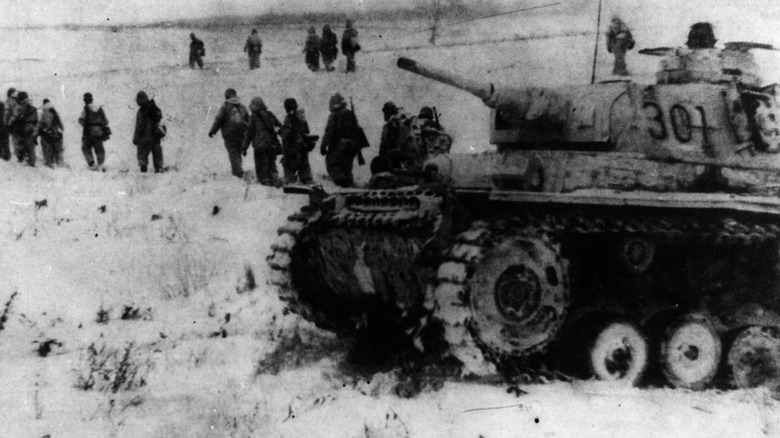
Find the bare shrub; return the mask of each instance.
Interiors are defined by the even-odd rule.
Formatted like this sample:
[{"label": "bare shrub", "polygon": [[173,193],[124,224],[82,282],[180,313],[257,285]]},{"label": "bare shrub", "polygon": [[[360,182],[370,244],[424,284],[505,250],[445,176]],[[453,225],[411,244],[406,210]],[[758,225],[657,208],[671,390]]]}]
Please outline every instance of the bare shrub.
[{"label": "bare shrub", "polygon": [[82,354],[79,367],[76,371],[77,375],[76,388],[86,391],[93,390],[103,392],[117,393],[121,391],[129,391],[144,387],[146,383],[146,376],[151,368],[151,360],[132,347],[135,345],[131,342],[119,348],[110,346],[104,344],[99,346],[94,343],[90,344]]},{"label": "bare shrub", "polygon": [[242,293],[249,292],[255,290],[257,286],[256,278],[252,267],[246,263],[243,276],[240,278],[238,286],[236,288],[237,293],[241,294]]},{"label": "bare shrub", "polygon": [[176,247],[174,252],[167,261],[163,261],[160,266],[162,270],[159,281],[164,298],[171,299],[177,297],[188,297],[198,291],[207,287],[218,274],[217,261],[216,256],[211,256],[202,248],[197,245],[189,244],[184,244]]}]

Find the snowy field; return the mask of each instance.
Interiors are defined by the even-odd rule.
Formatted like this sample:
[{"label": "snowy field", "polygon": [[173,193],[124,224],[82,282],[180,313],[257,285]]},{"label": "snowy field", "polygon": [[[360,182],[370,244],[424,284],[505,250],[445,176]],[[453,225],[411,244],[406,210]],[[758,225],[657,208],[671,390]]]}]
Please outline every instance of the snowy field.
[{"label": "snowy field", "polygon": [[[327,117],[328,96],[337,91],[354,99],[356,112],[370,139],[379,142],[382,103],[390,99],[414,113],[424,104],[437,107],[459,153],[487,150],[487,112],[477,98],[399,70],[393,65],[399,54],[494,83],[543,84],[588,83],[592,59],[595,17],[533,13],[444,29],[439,49],[426,46],[425,23],[357,22],[365,52],[358,55],[358,73],[349,75],[308,72],[300,52],[306,25],[260,29],[265,43],[261,69],[249,72],[242,48],[249,29],[194,30],[208,48],[204,72],[186,68],[189,29],[161,28],[0,31],[0,91],[12,86],[28,92],[36,104],[49,97],[65,122],[65,159],[70,168],[52,170],[0,163],[0,437],[469,437],[780,437],[780,403],[761,390],[727,392],[613,388],[597,381],[525,386],[522,397],[507,393],[504,386],[451,382],[409,398],[397,397],[395,372],[362,373],[347,365],[348,345],[285,311],[274,290],[264,282],[270,269],[264,264],[277,229],[306,199],[232,178],[222,141],[206,135],[227,87],[235,88],[244,104],[257,95],[281,118],[283,98],[294,97],[306,110],[311,128],[320,135]],[[720,41],[751,40],[780,46],[777,11],[746,12],[735,6],[702,13],[687,5],[671,18],[641,7],[620,11],[634,29],[639,48],[682,44],[689,24],[704,19],[714,20]],[[166,163],[176,170],[160,175],[138,173],[131,137],[136,107],[133,98],[144,88],[161,106],[170,133],[163,143]],[[87,90],[105,109],[114,133],[107,145],[107,173],[88,172],[80,153],[78,117]],[[652,82],[656,59],[630,53],[628,61],[637,81]],[[780,80],[780,53],[761,53],[767,83]],[[607,78],[611,67],[602,36],[597,78]],[[321,155],[310,155],[316,180],[325,172]],[[368,169],[357,170],[358,181],[367,181]]]}]

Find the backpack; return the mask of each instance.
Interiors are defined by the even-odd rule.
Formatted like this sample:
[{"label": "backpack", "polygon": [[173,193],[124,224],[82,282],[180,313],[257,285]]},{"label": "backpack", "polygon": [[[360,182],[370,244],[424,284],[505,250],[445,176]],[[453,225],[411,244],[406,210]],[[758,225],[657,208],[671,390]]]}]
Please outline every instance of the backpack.
[{"label": "backpack", "polygon": [[249,125],[244,113],[238,104],[229,104],[226,108],[227,114],[226,120],[223,126],[223,130],[228,136],[235,137],[239,137],[243,138],[245,132]]},{"label": "backpack", "polygon": [[112,133],[109,127],[102,107],[99,107],[96,112],[91,111],[88,105],[85,105],[84,110],[84,125],[83,127],[84,137],[88,137],[99,138],[103,141],[109,140]]}]

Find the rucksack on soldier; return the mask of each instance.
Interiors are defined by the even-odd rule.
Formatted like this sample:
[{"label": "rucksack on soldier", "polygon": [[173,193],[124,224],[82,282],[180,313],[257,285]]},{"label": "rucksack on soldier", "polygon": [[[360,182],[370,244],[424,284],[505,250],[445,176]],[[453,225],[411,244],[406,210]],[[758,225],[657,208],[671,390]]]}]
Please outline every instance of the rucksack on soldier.
[{"label": "rucksack on soldier", "polygon": [[245,116],[238,105],[230,104],[227,110],[228,112],[227,118],[225,123],[223,129],[229,135],[243,136],[244,133],[249,125]]}]

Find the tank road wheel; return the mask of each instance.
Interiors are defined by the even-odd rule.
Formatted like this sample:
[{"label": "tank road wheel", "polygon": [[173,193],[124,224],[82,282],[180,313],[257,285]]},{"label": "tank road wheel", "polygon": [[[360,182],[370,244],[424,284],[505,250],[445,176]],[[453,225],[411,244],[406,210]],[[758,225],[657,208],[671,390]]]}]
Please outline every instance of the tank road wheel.
[{"label": "tank road wheel", "polygon": [[772,326],[748,326],[738,331],[729,349],[727,359],[727,370],[730,374],[735,385],[740,388],[752,388],[762,386],[768,387],[775,391],[780,390],[780,328]]},{"label": "tank road wheel", "polygon": [[561,259],[558,248],[542,236],[527,234],[503,223],[499,225],[478,222],[468,231],[460,235],[448,254],[449,261],[442,264],[438,272],[438,284],[433,295],[434,319],[443,322],[445,339],[449,345],[450,353],[464,364],[463,374],[490,374],[496,371],[494,363],[505,357],[522,357],[542,351],[557,333],[563,323],[569,303],[567,264]]},{"label": "tank road wheel", "polygon": [[678,319],[667,327],[660,343],[660,355],[659,360],[661,369],[667,381],[676,387],[680,387],[698,390],[704,389],[713,379],[717,373],[721,358],[721,343],[720,338],[708,318],[702,315],[690,314]]},{"label": "tank road wheel", "polygon": [[590,369],[594,376],[600,380],[623,384],[627,386],[634,386],[638,385],[647,367],[649,352],[648,344],[642,331],[636,324],[620,318],[616,318],[605,322],[595,331],[595,335],[589,349],[588,360]]}]

